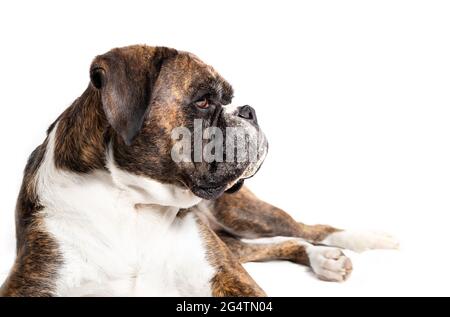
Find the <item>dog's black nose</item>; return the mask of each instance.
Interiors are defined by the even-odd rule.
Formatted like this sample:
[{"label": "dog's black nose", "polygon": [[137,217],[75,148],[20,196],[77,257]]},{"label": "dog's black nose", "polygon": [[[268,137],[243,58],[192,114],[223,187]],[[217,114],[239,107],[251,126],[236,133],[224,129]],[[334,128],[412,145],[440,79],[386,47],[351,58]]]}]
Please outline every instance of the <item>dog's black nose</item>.
[{"label": "dog's black nose", "polygon": [[238,108],[238,116],[254,123],[257,124],[257,119],[255,110],[252,107],[248,105],[245,105]]}]

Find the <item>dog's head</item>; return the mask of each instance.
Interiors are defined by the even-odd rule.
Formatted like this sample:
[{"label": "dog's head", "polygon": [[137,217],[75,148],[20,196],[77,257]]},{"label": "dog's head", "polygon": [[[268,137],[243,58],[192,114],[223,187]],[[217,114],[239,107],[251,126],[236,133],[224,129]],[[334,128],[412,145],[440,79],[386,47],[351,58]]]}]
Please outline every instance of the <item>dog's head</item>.
[{"label": "dog's head", "polygon": [[163,47],[131,46],[114,49],[103,55],[96,57],[90,68],[91,84],[100,94],[103,109],[107,119],[114,132],[110,147],[114,157],[115,164],[121,169],[165,184],[169,184],[188,189],[198,197],[209,199],[217,198],[225,191],[236,191],[244,180],[254,175],[262,163],[267,152],[267,141],[260,131],[253,108],[245,105],[236,106],[232,105],[233,91],[231,86],[211,67],[205,64],[192,54]]}]

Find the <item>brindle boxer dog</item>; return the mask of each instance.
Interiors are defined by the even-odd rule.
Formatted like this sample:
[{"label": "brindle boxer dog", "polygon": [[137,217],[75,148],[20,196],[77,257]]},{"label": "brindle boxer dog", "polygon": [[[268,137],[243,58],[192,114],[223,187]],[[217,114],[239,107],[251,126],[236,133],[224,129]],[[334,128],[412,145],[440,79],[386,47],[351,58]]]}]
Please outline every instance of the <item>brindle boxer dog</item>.
[{"label": "brindle boxer dog", "polygon": [[352,270],[351,262],[339,248],[358,250],[396,247],[396,242],[388,236],[351,232],[324,225],[309,226],[296,221],[283,211],[258,199],[245,187],[241,188],[244,179],[252,176],[259,168],[267,151],[267,141],[260,142],[258,162],[177,162],[172,159],[171,151],[175,141],[171,134],[175,127],[193,127],[194,119],[203,119],[204,128],[239,126],[254,136],[260,134],[254,110],[248,106],[234,107],[230,105],[233,95],[232,87],[213,69],[191,54],[164,47],[151,47],[141,45],[114,49],[95,58],[90,69],[91,82],[84,92],[48,129],[47,138],[31,155],[25,170],[16,210],[17,259],[0,292],[4,296],[138,295],[229,296],[265,296],[264,292],[242,267],[241,263],[253,261],[286,260],[309,266],[319,278],[330,281],[344,281]]}]

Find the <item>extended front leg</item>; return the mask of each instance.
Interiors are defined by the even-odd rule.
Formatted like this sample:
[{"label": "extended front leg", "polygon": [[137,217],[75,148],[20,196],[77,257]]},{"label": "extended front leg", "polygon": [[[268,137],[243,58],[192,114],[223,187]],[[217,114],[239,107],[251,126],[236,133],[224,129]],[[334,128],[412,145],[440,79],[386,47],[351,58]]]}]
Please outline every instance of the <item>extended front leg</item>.
[{"label": "extended front leg", "polygon": [[216,222],[219,228],[241,238],[253,238],[283,236],[301,238],[311,243],[332,246],[349,249],[355,251],[363,251],[369,249],[386,249],[397,248],[398,244],[396,240],[388,235],[370,232],[357,232],[344,230],[325,225],[307,225],[296,221],[284,211],[265,202],[260,200],[244,186],[241,190],[233,194],[225,194],[218,198],[209,209],[213,217],[211,221]]},{"label": "extended front leg", "polygon": [[210,229],[208,225],[199,220],[200,231],[207,248],[207,258],[216,271],[215,274],[211,280],[211,295],[217,297],[253,297],[266,296],[265,292],[258,285],[251,277],[242,266],[237,258],[233,256],[229,249],[221,239]]}]

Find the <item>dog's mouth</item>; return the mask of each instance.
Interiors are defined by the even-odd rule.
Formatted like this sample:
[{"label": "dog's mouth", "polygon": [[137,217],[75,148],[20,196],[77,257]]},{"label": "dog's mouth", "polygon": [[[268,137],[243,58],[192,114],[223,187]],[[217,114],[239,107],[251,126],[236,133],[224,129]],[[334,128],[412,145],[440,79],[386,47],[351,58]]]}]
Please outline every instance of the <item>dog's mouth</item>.
[{"label": "dog's mouth", "polygon": [[206,185],[201,186],[197,185],[195,185],[190,188],[193,193],[197,196],[201,198],[209,200],[218,198],[218,197],[224,193],[227,188],[227,185]]},{"label": "dog's mouth", "polygon": [[240,190],[242,187],[244,183],[245,179],[240,179],[231,186],[226,185],[214,186],[206,186],[208,187],[201,186],[197,186],[196,190],[192,189],[190,190],[196,195],[202,198],[207,199],[214,199],[218,197],[224,193],[231,194],[236,192]]},{"label": "dog's mouth", "polygon": [[184,186],[186,186],[192,193],[201,198],[209,200],[216,199],[220,196],[225,193],[230,194],[234,193],[240,190],[244,183],[245,179],[239,179],[230,185],[230,183],[222,185],[213,184],[207,185],[194,185],[189,186],[184,182],[182,182]]},{"label": "dog's mouth", "polygon": [[243,185],[245,179],[239,179],[236,181],[230,182],[210,183],[204,184],[206,183],[198,183],[187,178],[183,180],[179,180],[182,185],[191,191],[195,195],[199,197],[204,199],[211,200],[216,199],[225,193],[233,193],[238,191]]}]

